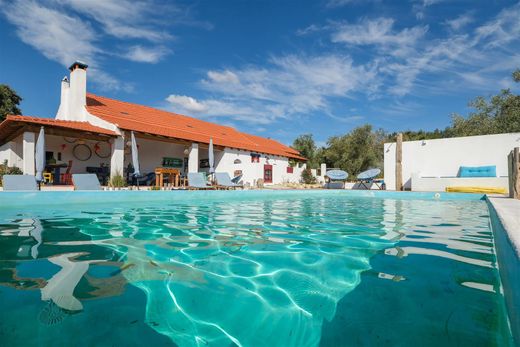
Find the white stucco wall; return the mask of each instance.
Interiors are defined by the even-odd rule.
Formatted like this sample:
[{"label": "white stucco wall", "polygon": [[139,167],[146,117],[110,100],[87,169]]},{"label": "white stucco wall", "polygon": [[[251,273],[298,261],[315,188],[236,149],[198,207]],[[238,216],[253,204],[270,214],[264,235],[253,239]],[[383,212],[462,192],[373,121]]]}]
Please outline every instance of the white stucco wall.
[{"label": "white stucco wall", "polygon": [[[520,146],[520,133],[504,134],[464,137],[418,141],[409,141],[403,142],[403,159],[402,163],[403,173],[403,181],[405,188],[411,188],[411,178],[414,173],[422,177],[456,177],[460,166],[478,166],[497,165],[497,176],[503,177],[508,175],[507,156],[514,147]],[[395,143],[385,143],[384,148],[384,173],[387,189],[395,190]]]},{"label": "white stucco wall", "polygon": [[[163,157],[181,158],[185,157],[184,151],[185,147],[184,146],[167,142],[155,141],[145,139],[137,138],[136,141],[138,145],[140,167],[142,175],[155,171],[155,168],[162,166],[162,161]],[[127,155],[125,155],[125,162],[127,166],[132,160],[130,151],[127,151]]]},{"label": "white stucco wall", "polygon": [[[243,183],[256,184],[257,180],[264,178],[264,167],[269,156],[269,163],[273,169],[273,184],[278,184],[286,182],[299,182],[305,164],[300,164],[293,168],[293,174],[287,173],[288,159],[283,157],[261,155],[259,163],[251,163],[251,152],[227,148],[223,150],[215,150],[215,169],[219,172],[228,172],[232,178],[235,170],[243,170]],[[57,161],[60,152],[62,162],[68,163],[72,159],[72,173],[85,173],[87,166],[98,167],[102,164],[110,165],[113,160],[110,155],[107,159],[96,156],[94,149],[97,141],[80,140],[92,150],[92,156],[87,161],[81,161],[74,157],[73,148],[77,143],[67,143],[62,136],[46,135],[46,151],[54,152],[54,157]],[[170,157],[183,159],[188,156],[184,153],[186,146],[166,142],[137,138],[141,173],[146,174],[161,166],[163,157]],[[10,166],[17,166],[23,169],[23,135],[0,147],[0,161],[8,160]],[[196,168],[200,172],[207,172],[209,168],[199,168],[200,160],[208,158],[208,147],[199,145],[197,151],[198,151]],[[131,161],[131,152],[125,141],[123,167],[126,168]],[[120,157],[118,153],[117,164],[121,166]],[[241,164],[234,164],[235,159],[240,159]],[[62,169],[62,174],[67,169]],[[107,145],[103,142],[102,147]],[[116,145],[112,144],[113,150]]]},{"label": "white stucco wall", "polygon": [[1,146],[0,147],[0,164],[3,164],[6,160],[8,161],[8,165],[10,165],[11,151],[12,151],[11,148],[12,144],[13,143],[9,142]]},{"label": "white stucco wall", "polygon": [[[264,175],[264,165],[268,164],[272,165],[273,171],[273,184],[280,184],[284,182],[297,182],[300,180],[300,176],[302,169],[295,167],[293,174],[287,173],[287,168],[289,165],[288,159],[283,157],[261,155],[259,162],[251,163],[251,152],[235,149],[226,148],[226,149],[219,161],[216,160],[216,171],[221,172],[227,172],[232,178],[235,170],[242,170],[243,174],[242,182],[245,184],[255,185],[258,179],[263,179]],[[236,159],[240,160],[241,164],[233,164]],[[267,157],[269,157],[269,161],[267,164]]]},{"label": "white stucco wall", "polygon": [[20,136],[1,146],[0,147],[0,163],[4,163],[7,159],[8,166],[13,166],[22,169],[23,165],[22,154],[23,149],[22,136]]}]

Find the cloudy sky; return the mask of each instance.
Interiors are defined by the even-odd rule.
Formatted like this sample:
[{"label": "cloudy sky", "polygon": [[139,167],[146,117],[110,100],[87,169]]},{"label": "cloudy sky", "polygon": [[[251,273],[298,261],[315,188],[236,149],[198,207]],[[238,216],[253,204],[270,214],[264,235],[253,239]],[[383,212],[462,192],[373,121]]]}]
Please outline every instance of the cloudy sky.
[{"label": "cloudy sky", "polygon": [[488,96],[512,85],[511,72],[520,66],[520,2],[504,0],[370,0],[217,1],[205,0],[195,2],[147,0],[0,0],[0,83],[11,85],[24,99],[21,109],[28,115],[54,117],[59,103],[60,79],[68,73],[66,68],[76,59],[88,62],[88,92],[128,101],[149,105],[232,126],[241,130],[291,143],[298,134],[311,132],[321,144],[330,136],[344,133],[356,126],[369,123],[387,130],[430,129],[448,126],[451,112],[468,113],[467,102],[478,95]]}]

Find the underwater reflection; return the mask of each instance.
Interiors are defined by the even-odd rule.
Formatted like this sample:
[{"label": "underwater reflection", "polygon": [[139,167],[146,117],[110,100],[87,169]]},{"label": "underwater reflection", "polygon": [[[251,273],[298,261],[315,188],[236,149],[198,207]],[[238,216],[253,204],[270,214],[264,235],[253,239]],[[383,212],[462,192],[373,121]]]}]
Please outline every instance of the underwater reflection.
[{"label": "underwater reflection", "polygon": [[[240,201],[176,202],[108,207],[84,206],[73,214],[58,210],[29,219],[23,214],[3,221],[0,232],[3,247],[9,250],[3,260],[0,284],[22,290],[39,290],[41,303],[38,319],[47,326],[60,326],[71,316],[95,314],[93,302],[102,298],[110,299],[124,294],[130,287],[138,288],[146,298],[143,321],[152,329],[180,346],[219,345],[315,346],[321,342],[324,322],[334,321],[339,302],[360,284],[362,273],[371,269],[371,259],[378,254],[402,260],[410,255],[424,255],[492,269],[495,265],[490,258],[492,245],[486,229],[477,223],[468,228],[452,223],[471,215],[471,208],[433,201],[419,203],[384,199],[350,199],[342,197],[301,197],[296,199],[272,199]],[[375,277],[398,285],[414,279],[400,271],[380,268]],[[471,279],[461,282],[466,287],[490,291],[490,287]]]}]

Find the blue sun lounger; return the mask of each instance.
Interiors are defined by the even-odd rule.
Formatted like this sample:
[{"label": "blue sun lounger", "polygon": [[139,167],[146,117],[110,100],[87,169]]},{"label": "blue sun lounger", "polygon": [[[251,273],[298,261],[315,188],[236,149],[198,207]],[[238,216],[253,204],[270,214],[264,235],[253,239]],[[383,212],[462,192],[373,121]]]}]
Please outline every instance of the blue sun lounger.
[{"label": "blue sun lounger", "polygon": [[76,190],[101,190],[101,186],[98,178],[97,175],[93,174],[73,174],[72,179],[75,191]]},{"label": "blue sun lounger", "polygon": [[237,188],[241,188],[244,186],[234,183],[227,172],[217,172],[215,173],[215,177],[217,184],[218,188],[224,188],[228,189],[231,188],[235,189]]},{"label": "blue sun lounger", "polygon": [[3,186],[3,191],[37,191],[38,189],[36,179],[34,175],[4,175],[2,180]]},{"label": "blue sun lounger", "polygon": [[188,189],[214,189],[216,188],[212,186],[207,184],[206,181],[204,173],[199,172],[201,173],[188,173]]},{"label": "blue sun lounger", "polygon": [[371,184],[375,184],[380,190],[383,189],[384,184],[384,180],[378,180],[374,179],[381,173],[381,170],[377,168],[373,168],[375,169],[370,169],[365,171],[361,173],[357,176],[357,182],[359,185],[358,187],[362,186],[366,189],[371,189]]}]

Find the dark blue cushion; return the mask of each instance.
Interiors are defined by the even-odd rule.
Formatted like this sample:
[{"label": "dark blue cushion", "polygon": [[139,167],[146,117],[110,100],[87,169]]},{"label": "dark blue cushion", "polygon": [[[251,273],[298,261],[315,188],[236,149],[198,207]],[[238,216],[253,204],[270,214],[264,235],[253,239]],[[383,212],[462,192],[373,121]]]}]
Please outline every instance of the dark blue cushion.
[{"label": "dark blue cushion", "polygon": [[462,166],[460,167],[459,172],[459,177],[497,177],[496,172],[496,166],[491,166],[469,167]]}]

